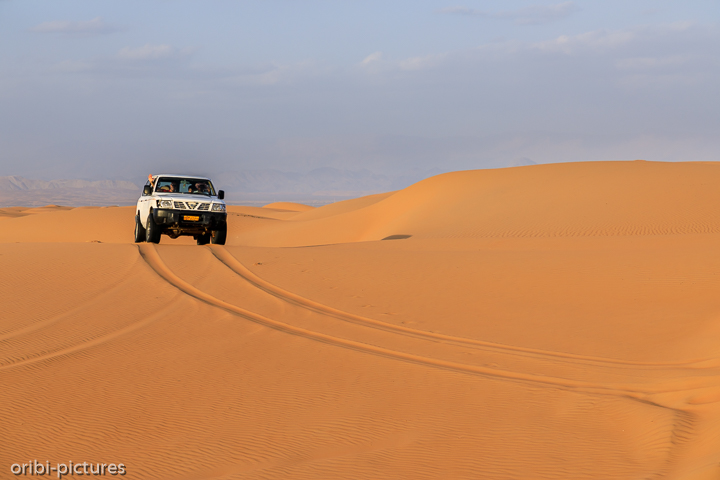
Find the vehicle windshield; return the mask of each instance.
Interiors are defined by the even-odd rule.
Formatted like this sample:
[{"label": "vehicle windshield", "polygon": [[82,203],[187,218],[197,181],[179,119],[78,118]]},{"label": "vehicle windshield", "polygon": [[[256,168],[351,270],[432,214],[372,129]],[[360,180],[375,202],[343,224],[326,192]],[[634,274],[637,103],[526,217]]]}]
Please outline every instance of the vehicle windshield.
[{"label": "vehicle windshield", "polygon": [[210,180],[202,179],[162,177],[157,180],[157,184],[155,188],[155,192],[162,193],[168,193],[211,196],[215,196],[216,194],[213,186]]}]

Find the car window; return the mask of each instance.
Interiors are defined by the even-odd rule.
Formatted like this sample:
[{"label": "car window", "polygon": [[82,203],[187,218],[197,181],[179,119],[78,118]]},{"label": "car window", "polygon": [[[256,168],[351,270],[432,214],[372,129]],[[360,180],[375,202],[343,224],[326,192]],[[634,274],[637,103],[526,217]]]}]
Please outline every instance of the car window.
[{"label": "car window", "polygon": [[209,180],[202,179],[184,178],[162,177],[157,182],[155,191],[161,193],[175,193],[192,195],[215,196],[215,191],[213,185]]}]

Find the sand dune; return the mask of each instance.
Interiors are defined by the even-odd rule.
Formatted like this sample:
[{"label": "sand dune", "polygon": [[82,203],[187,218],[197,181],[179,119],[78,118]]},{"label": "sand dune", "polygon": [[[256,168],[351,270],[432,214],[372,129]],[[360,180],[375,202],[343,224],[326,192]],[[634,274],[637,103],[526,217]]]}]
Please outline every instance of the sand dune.
[{"label": "sand dune", "polygon": [[[639,161],[539,165],[515,168],[448,173],[427,179],[398,192],[342,202],[297,215],[294,223],[279,224],[263,233],[258,232],[238,238],[242,244],[289,246],[375,240],[398,234],[413,235],[420,238],[547,237],[655,235],[720,232],[720,211],[716,207],[720,202],[720,165],[709,163],[658,163]],[[365,198],[373,202],[366,205]]]},{"label": "sand dune", "polygon": [[229,245],[200,247],[164,237],[160,245],[132,244],[132,207],[0,209],[0,303],[0,438],[8,439],[0,450],[4,478],[12,464],[30,461],[125,463],[128,478],[191,479],[319,478],[446,479],[715,479],[720,477],[720,240],[718,164],[626,162],[526,166],[493,171],[457,172],[427,179],[406,189],[314,208],[282,203],[258,207],[231,207]]}]

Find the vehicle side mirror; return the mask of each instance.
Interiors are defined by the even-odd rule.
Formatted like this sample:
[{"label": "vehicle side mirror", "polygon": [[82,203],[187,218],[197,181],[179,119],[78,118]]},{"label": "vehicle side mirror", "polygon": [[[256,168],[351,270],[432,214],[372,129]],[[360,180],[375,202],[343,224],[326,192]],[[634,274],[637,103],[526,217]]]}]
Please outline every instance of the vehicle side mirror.
[{"label": "vehicle side mirror", "polygon": [[219,190],[218,193],[218,199],[223,200],[225,196],[225,194],[224,190]]},{"label": "vehicle side mirror", "polygon": [[145,185],[143,189],[143,194],[144,196],[148,196],[152,194],[152,187],[149,185]]}]

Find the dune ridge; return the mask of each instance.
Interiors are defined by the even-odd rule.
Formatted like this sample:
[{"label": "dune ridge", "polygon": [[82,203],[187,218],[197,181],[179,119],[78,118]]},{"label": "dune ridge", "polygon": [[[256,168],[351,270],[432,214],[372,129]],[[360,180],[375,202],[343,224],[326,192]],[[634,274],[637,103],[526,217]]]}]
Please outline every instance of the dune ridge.
[{"label": "dune ridge", "polygon": [[720,182],[720,166],[710,163],[686,163],[680,164],[638,161],[634,162],[597,162],[539,165],[506,169],[454,172],[429,178],[368,205],[354,200],[319,208],[309,213],[301,213],[292,219],[298,223],[280,225],[264,234],[248,234],[239,239],[243,244],[273,245],[271,236],[282,237],[284,243],[275,242],[274,246],[284,246],[378,240],[394,234],[408,234],[423,238],[456,238],[613,236],[660,235],[720,232],[720,212],[715,207],[720,201],[720,193],[714,186]]},{"label": "dune ridge", "polygon": [[311,206],[293,202],[274,202],[263,206],[263,208],[267,208],[271,209],[291,211],[298,212],[311,210],[315,208]]}]

